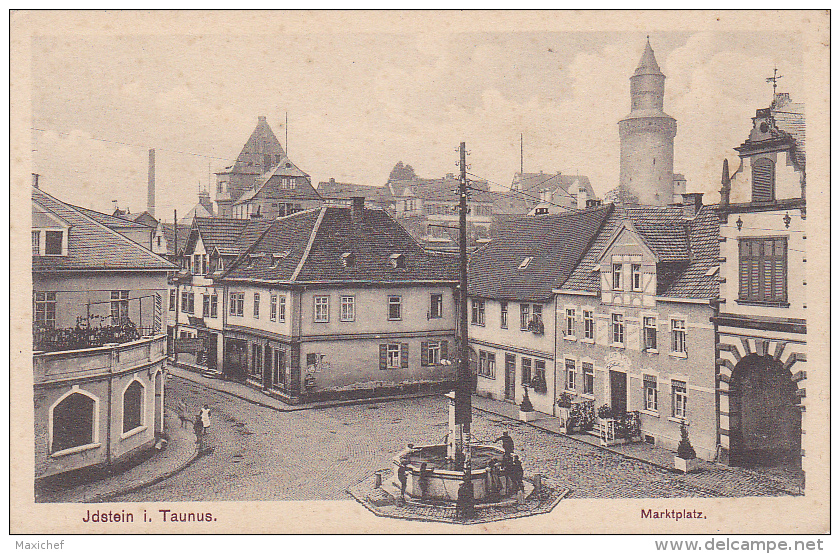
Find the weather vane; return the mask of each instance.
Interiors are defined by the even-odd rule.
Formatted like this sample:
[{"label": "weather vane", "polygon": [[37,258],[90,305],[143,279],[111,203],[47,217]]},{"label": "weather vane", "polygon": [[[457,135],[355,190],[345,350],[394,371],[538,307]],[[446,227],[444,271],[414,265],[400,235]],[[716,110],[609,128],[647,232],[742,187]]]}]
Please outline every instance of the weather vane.
[{"label": "weather vane", "polygon": [[783,75],[778,75],[777,72],[777,68],[778,67],[774,66],[774,74],[772,77],[768,77],[766,78],[766,82],[768,83],[772,82],[773,84],[773,91],[774,97],[775,99],[777,85],[777,81],[783,77]]}]

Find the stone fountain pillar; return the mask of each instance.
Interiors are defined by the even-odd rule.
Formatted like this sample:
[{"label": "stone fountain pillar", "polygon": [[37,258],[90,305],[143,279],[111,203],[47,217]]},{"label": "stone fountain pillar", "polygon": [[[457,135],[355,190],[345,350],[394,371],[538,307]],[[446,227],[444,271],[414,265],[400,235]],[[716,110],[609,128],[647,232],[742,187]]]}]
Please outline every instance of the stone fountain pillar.
[{"label": "stone fountain pillar", "polygon": [[447,457],[454,460],[458,451],[463,451],[463,446],[462,427],[456,424],[455,392],[453,390],[445,395],[449,400],[448,423],[449,431],[447,435]]}]

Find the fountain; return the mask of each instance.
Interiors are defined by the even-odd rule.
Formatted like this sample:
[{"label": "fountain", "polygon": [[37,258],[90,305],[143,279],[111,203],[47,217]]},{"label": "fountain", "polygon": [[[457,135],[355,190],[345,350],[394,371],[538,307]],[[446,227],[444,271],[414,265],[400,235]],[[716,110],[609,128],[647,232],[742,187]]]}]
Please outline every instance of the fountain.
[{"label": "fountain", "polygon": [[[400,484],[397,480],[397,470],[402,463],[406,465],[407,482],[406,495],[413,500],[433,502],[457,502],[458,490],[467,473],[465,466],[470,465],[469,480],[472,485],[474,499],[480,503],[495,502],[510,498],[514,493],[511,479],[500,470],[500,465],[504,457],[504,450],[492,444],[469,444],[469,435],[463,433],[463,424],[456,424],[456,393],[451,392],[446,395],[449,399],[449,430],[445,444],[410,445],[392,458],[395,466],[393,486],[399,489]],[[495,462],[497,477],[497,491],[492,490],[491,462]]]}]

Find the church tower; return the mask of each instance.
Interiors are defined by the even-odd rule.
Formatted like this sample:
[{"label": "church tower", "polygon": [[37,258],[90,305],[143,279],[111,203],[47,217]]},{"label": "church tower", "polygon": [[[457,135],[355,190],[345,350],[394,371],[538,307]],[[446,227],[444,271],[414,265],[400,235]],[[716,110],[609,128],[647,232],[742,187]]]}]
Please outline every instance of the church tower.
[{"label": "church tower", "polygon": [[676,120],[663,112],[665,75],[661,72],[648,39],[644,52],[634,73],[631,77],[631,112],[619,124],[620,142],[620,172],[619,191],[620,201],[633,204],[664,206],[673,203],[673,165],[674,139],[677,129]]}]

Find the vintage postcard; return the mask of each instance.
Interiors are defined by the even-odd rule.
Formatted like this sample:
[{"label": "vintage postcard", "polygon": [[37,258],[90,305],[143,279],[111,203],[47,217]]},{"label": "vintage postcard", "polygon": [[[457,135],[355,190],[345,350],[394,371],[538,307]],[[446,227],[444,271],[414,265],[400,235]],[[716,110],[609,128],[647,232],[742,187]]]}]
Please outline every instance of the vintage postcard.
[{"label": "vintage postcard", "polygon": [[11,18],[11,331],[11,533],[485,533],[820,534],[829,532],[829,13],[824,11],[653,12],[173,11],[15,11]]}]

